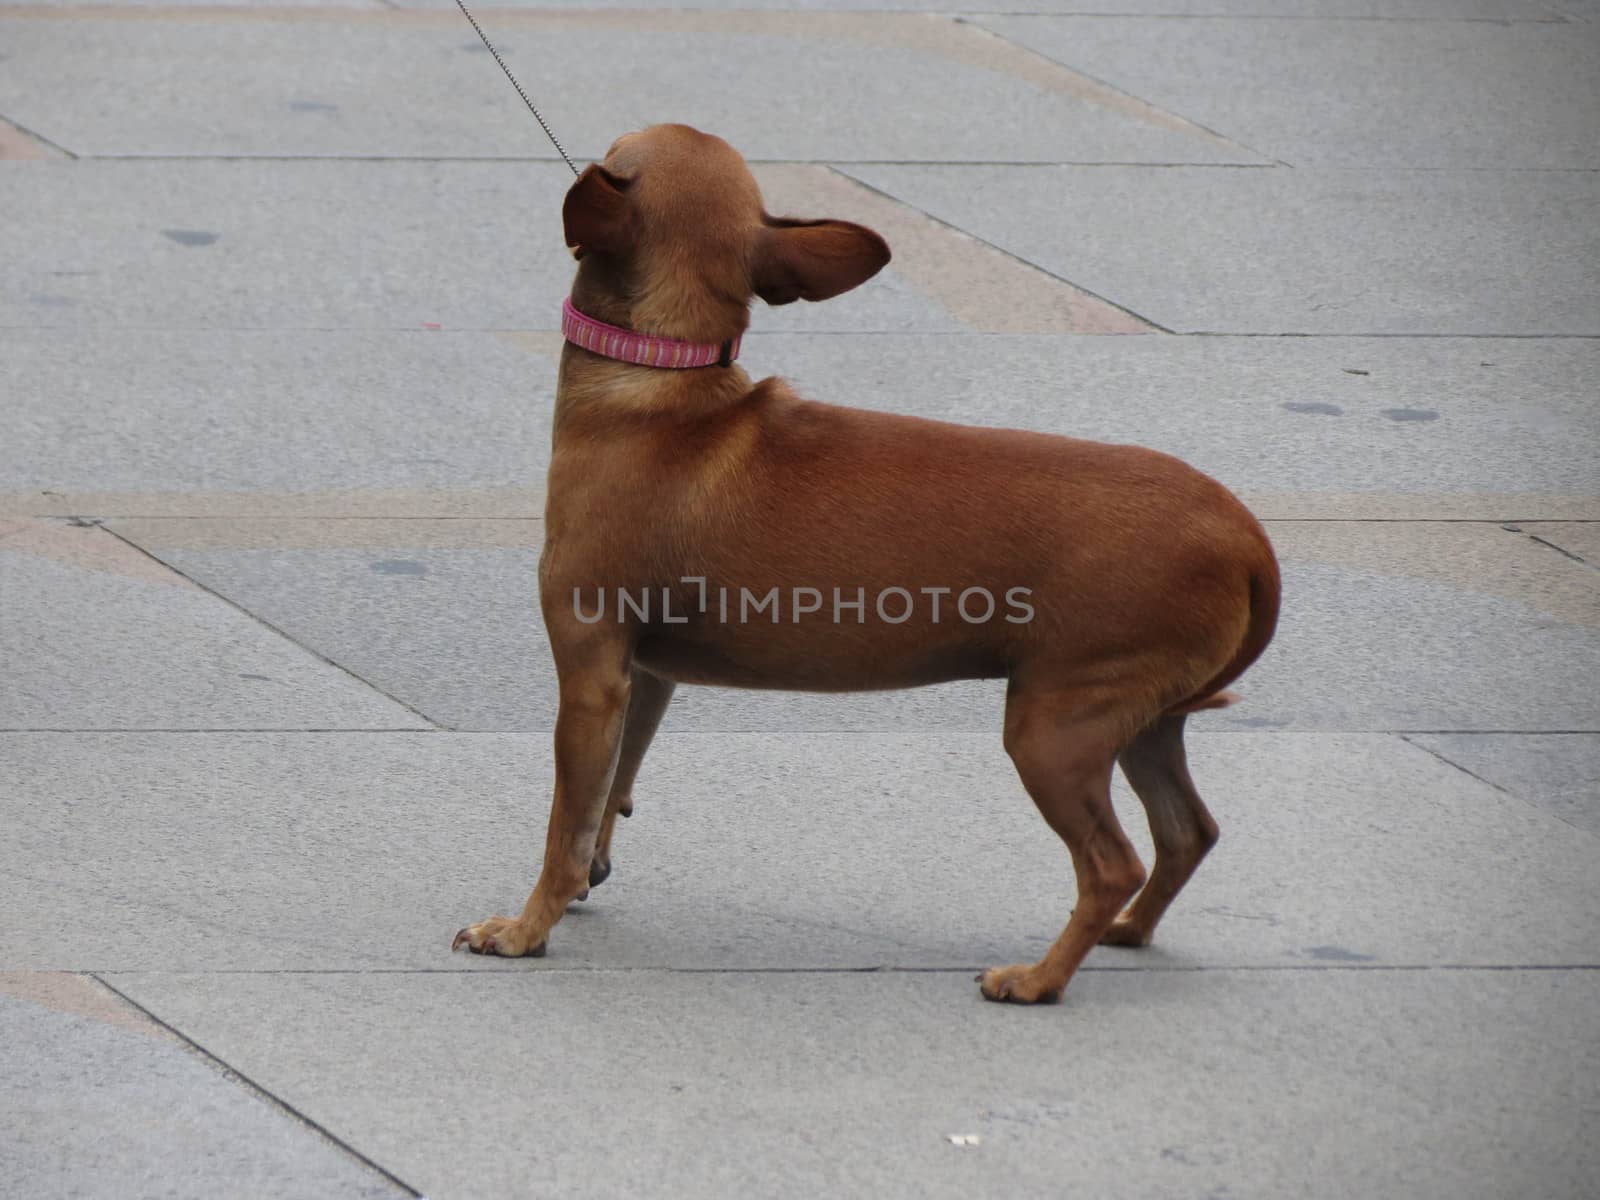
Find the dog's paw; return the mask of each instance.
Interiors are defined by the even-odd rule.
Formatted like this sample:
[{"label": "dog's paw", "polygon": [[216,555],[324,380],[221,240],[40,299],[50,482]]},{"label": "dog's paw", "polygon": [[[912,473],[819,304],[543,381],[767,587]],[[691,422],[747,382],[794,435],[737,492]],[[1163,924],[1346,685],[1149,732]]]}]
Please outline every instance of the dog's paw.
[{"label": "dog's paw", "polygon": [[1025,1004],[1059,1002],[1063,987],[1048,987],[1040,978],[1040,973],[1034,965],[1014,965],[986,970],[975,977],[985,998],[992,1001]]},{"label": "dog's paw", "polygon": [[1106,930],[1099,939],[1099,943],[1103,945],[1138,948],[1148,946],[1151,942],[1151,936],[1149,932],[1120,915]]},{"label": "dog's paw", "polygon": [[459,930],[452,942],[452,952],[465,945],[472,953],[505,957],[542,956],[546,953],[546,938],[542,935],[536,936],[517,919],[497,916]]}]

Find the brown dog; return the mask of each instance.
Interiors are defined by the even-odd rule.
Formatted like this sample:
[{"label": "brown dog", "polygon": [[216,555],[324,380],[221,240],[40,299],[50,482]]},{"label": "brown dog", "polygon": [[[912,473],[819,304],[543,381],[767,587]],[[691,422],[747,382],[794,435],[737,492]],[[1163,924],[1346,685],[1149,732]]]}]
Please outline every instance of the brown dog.
[{"label": "brown dog", "polygon": [[[778,378],[754,383],[737,365],[671,370],[608,358],[568,342],[560,362],[540,598],[559,680],[554,796],[542,871],[523,912],[463,928],[453,944],[503,956],[538,955],[567,904],[608,875],[614,819],[631,812],[633,779],[677,683],[829,691],[904,688],[958,679],[1006,677],[1004,744],[1030,796],[1072,853],[1080,899],[1064,931],[1039,964],[996,967],[978,977],[988,999],[1054,1001],[1094,944],[1142,945],[1217,836],[1187,771],[1182,738],[1186,713],[1230,702],[1222,689],[1255,661],[1274,633],[1279,600],[1278,566],[1262,527],[1226,488],[1171,457],[1148,450],[855,410],[801,400]],[[580,261],[570,300],[579,314],[644,335],[729,346],[745,331],[754,295],[774,304],[830,298],[867,280],[890,260],[883,239],[860,225],[770,218],[741,155],[720,139],[674,124],[624,136],[574,184],[564,203],[565,238]],[[1110,771],[1118,761],[1147,811],[1157,852],[1149,882],[1110,805]]]}]

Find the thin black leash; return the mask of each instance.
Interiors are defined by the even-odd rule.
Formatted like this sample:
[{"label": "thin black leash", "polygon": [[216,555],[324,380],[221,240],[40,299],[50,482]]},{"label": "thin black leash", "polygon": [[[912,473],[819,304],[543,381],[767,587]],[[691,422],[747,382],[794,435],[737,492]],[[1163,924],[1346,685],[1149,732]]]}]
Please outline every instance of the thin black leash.
[{"label": "thin black leash", "polygon": [[497,63],[515,88],[546,134],[574,174],[578,175],[579,171],[527,94],[510,71],[496,49],[490,42],[462,0],[455,1]]}]

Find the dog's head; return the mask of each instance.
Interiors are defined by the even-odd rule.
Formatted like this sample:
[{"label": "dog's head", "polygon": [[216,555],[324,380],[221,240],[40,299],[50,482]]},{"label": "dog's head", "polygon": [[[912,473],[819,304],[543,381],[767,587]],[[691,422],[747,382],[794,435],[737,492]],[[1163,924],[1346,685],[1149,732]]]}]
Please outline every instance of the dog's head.
[{"label": "dog's head", "polygon": [[827,299],[867,281],[891,259],[883,238],[865,227],[842,221],[777,218],[765,213],[759,189],[741,155],[726,142],[683,125],[660,125],[619,137],[600,164],[590,165],[568,191],[563,208],[565,240],[581,263],[573,300],[595,318],[651,333],[703,341],[719,341],[744,332],[751,298],[758,296],[770,304]]}]

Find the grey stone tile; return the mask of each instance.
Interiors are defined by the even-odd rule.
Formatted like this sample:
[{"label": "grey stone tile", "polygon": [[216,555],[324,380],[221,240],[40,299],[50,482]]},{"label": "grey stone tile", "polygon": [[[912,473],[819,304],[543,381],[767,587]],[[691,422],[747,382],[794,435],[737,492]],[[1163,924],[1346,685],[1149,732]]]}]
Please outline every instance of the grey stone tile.
[{"label": "grey stone tile", "polygon": [[1082,977],[1063,1007],[1024,1011],[983,1004],[964,975],[707,975],[583,973],[539,976],[148,976],[117,979],[138,998],[223,1051],[434,1197],[597,1194],[717,1197],[851,1195],[1221,1195],[1238,1196],[1585,1197],[1600,1161],[1584,1118],[1598,1100],[1595,973],[1313,972],[1291,973],[1105,973]]},{"label": "grey stone tile", "polygon": [[[352,493],[543,490],[556,371],[556,360],[499,335],[467,332],[324,332],[61,329],[0,329],[0,356],[6,363],[7,401],[0,413],[0,494],[66,497],[100,493],[145,513],[161,494],[195,496],[197,512],[214,512],[217,493],[264,497],[317,496]],[[91,500],[77,511],[99,515]]]},{"label": "grey stone tile", "polygon": [[1454,735],[1412,735],[1407,739],[1473,774],[1589,833],[1600,834],[1600,734],[1458,734]]},{"label": "grey stone tile", "polygon": [[1169,329],[1190,332],[1345,334],[1600,335],[1600,174],[1589,172],[1326,170],[1091,167],[907,166],[851,166],[850,174]]},{"label": "grey stone tile", "polygon": [[0,1034],[6,1046],[6,1070],[0,1073],[0,1121],[6,1129],[0,1163],[0,1189],[8,1196],[107,1198],[150,1196],[205,1200],[219,1196],[296,1198],[308,1196],[398,1197],[410,1194],[218,1069],[94,981],[71,975],[0,972]]},{"label": "grey stone tile", "polygon": [[1570,25],[1476,21],[1234,20],[1155,21],[1139,19],[992,17],[982,23],[1000,35],[1294,166],[1563,169],[1600,167],[1594,128],[1600,127],[1600,39],[1574,37]]},{"label": "grey stone tile", "polygon": [[[943,15],[805,11],[785,12],[499,12],[485,19],[486,30],[574,157],[597,157],[620,133],[667,117],[718,132],[752,157],[774,159],[1252,162],[1259,156]],[[376,11],[170,10],[125,8],[103,19],[43,10],[0,18],[0,36],[20,49],[0,85],[0,112],[78,155],[513,156],[558,157],[465,21],[454,11]],[[137,111],[114,100],[129,93],[144,97]],[[109,56],[121,65],[111,78],[99,66]]]},{"label": "grey stone tile", "polygon": [[[1154,16],[1244,16],[1264,18],[1335,18],[1536,21],[1560,20],[1553,10],[1578,11],[1593,0],[1554,0],[1549,5],[1522,0],[962,0],[957,8],[963,13],[1114,14]],[[923,11],[941,13],[953,11],[950,0],[815,0],[804,8],[831,11]],[[800,7],[794,0],[695,0],[695,9],[790,10]],[[602,0],[584,5],[590,9],[658,9],[662,0]],[[497,0],[495,8],[560,9],[570,7],[569,0]],[[398,7],[454,9],[453,0],[400,0]]]},{"label": "grey stone tile", "polygon": [[[495,522],[487,538],[473,521],[380,523],[369,544],[321,544],[320,522],[246,523],[276,545],[235,548],[232,522],[215,523],[214,534],[198,534],[188,521],[119,521],[114,525],[167,561],[419,710],[446,728],[498,731],[554,728],[556,684],[537,599],[537,562],[543,534],[537,522]],[[998,681],[958,683],[935,689],[839,696],[687,688],[673,710],[673,723],[679,727],[719,729],[998,728],[1004,685]],[[340,543],[364,542],[364,521],[339,522]]]},{"label": "grey stone tile", "polygon": [[[1182,457],[1241,491],[1264,517],[1444,517],[1501,520],[1600,515],[1600,485],[1588,447],[1600,434],[1588,383],[1600,369],[1600,342],[1584,339],[1352,339],[849,336],[754,333],[741,360],[754,377],[780,373],[816,399],[952,420],[1146,444]],[[539,516],[559,339],[554,333],[0,330],[0,348],[15,386],[0,418],[0,503],[15,510],[100,515],[431,516]],[[757,310],[755,328],[770,328],[772,312]]]},{"label": "grey stone tile", "polygon": [[1600,695],[1592,684],[1600,669],[1600,576],[1498,526],[1450,523],[1283,522],[1269,528],[1285,566],[1284,611],[1278,639],[1240,684],[1247,703],[1222,715],[1234,727],[1352,728],[1407,730],[1600,730]]},{"label": "grey stone tile", "polygon": [[[559,206],[572,178],[564,166],[546,163],[502,163],[205,161],[26,164],[0,174],[0,207],[13,216],[0,227],[0,253],[12,268],[0,280],[0,326],[157,329],[225,329],[554,330],[575,268],[562,240]],[[863,287],[824,305],[759,310],[760,327],[956,331],[963,325],[891,267]]]},{"label": "grey stone tile", "polygon": [[752,374],[783,374],[809,397],[966,423],[1031,429],[1096,440],[1144,444],[1181,457],[1247,496],[1263,516],[1510,518],[1590,497],[1600,499],[1600,474],[1590,448],[1600,437],[1592,380],[1600,373],[1600,340],[1338,338],[1334,339],[1118,337],[819,337],[778,335],[751,337],[745,357]]},{"label": "grey stone tile", "polygon": [[[458,926],[521,906],[534,881],[547,820],[551,754],[548,736],[417,734],[4,734],[0,804],[6,827],[0,964],[19,969],[210,971],[457,971],[494,975],[601,969],[971,969],[1038,957],[1061,930],[1075,897],[1068,853],[1033,811],[995,734],[734,734],[663,732],[641,775],[635,815],[616,834],[613,876],[553,932],[548,958],[508,961],[448,952]],[[1580,965],[1600,961],[1600,886],[1593,873],[1594,838],[1396,738],[1378,735],[1201,734],[1190,738],[1194,773],[1224,835],[1164,923],[1152,950],[1097,949],[1091,967],[1155,971],[1209,967]],[[1137,805],[1119,782],[1118,810],[1147,863],[1150,843]],[[1537,870],[1506,868],[1508,847]]]},{"label": "grey stone tile", "polygon": [[0,690],[0,728],[428,728],[417,715],[100,529],[10,520],[0,521],[0,596],[4,596],[4,619],[0,621],[0,656],[7,682]]},{"label": "grey stone tile", "polygon": [[1566,522],[1518,522],[1512,527],[1550,546],[1571,559],[1596,569],[1600,569],[1600,521],[1570,521]]},{"label": "grey stone tile", "polygon": [[[166,561],[180,563],[197,578],[390,694],[400,696],[445,728],[477,730],[553,729],[556,701],[554,671],[538,605],[537,564],[542,536],[537,522],[494,522],[518,527],[512,537],[524,545],[407,545],[416,535],[385,545],[231,550],[166,548],[155,552]],[[137,537],[144,526],[135,521],[128,526]]]},{"label": "grey stone tile", "polygon": [[[1559,730],[1600,728],[1600,699],[1591,683],[1600,668],[1600,576],[1524,536],[1475,522],[1273,522],[1269,528],[1284,566],[1284,609],[1275,643],[1240,684],[1246,704],[1201,718],[1208,728],[1343,730]],[[535,596],[537,524],[498,522],[335,523],[115,521],[112,527],[187,574],[446,726],[472,730],[550,729],[555,721],[556,685]],[[667,719],[673,728],[733,731],[999,729],[1004,684],[996,679],[893,692],[837,695],[685,688]]]},{"label": "grey stone tile", "polygon": [[90,6],[84,6],[76,0],[0,0],[0,11],[10,8],[32,10],[65,9],[71,18],[70,10],[90,7],[90,11],[82,15],[92,18],[100,10],[134,9],[147,8],[162,10],[191,8],[205,10],[220,8],[226,9],[273,8],[330,8],[381,11],[390,6],[383,0],[271,0],[271,5],[263,4],[261,0],[109,0]]}]

